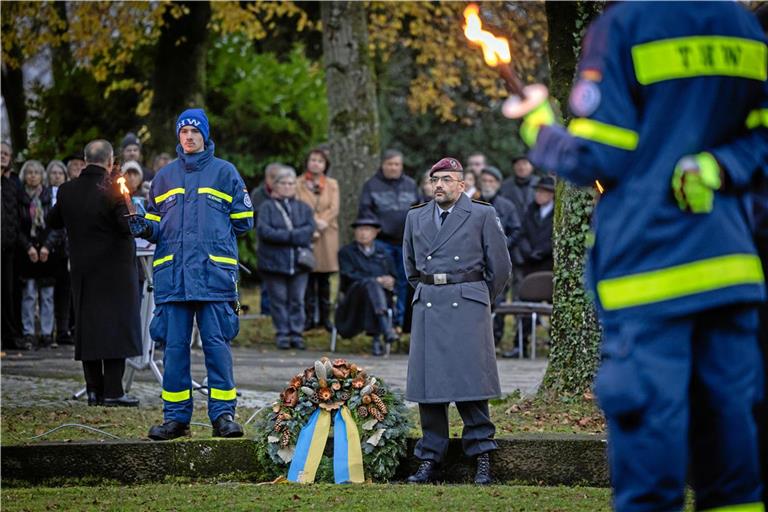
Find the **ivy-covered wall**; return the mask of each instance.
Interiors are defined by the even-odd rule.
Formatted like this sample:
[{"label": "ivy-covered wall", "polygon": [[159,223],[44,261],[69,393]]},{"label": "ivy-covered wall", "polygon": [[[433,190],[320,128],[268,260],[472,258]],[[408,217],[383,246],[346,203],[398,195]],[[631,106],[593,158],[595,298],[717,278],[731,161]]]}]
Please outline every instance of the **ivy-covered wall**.
[{"label": "ivy-covered wall", "polygon": [[[593,303],[584,288],[584,264],[590,229],[590,220],[596,192],[589,188],[577,188],[561,180],[557,184],[553,239],[555,261],[552,330],[552,348],[548,367],[541,389],[541,393],[553,393],[559,396],[580,394],[590,389],[598,361],[600,331]],[[588,23],[602,11],[603,2],[546,2],[546,11],[549,27],[548,53],[550,64],[550,94],[560,105],[565,106],[572,86],[580,44]],[[562,108],[564,119],[567,123],[567,110]]]}]

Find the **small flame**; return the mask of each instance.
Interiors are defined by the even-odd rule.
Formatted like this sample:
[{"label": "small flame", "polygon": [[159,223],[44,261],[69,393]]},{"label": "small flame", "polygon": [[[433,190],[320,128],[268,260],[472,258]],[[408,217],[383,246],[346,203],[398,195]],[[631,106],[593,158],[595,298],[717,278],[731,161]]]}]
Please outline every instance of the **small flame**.
[{"label": "small flame", "polygon": [[481,46],[485,61],[489,66],[496,67],[500,62],[505,63],[511,63],[511,55],[509,45],[507,39],[495,36],[491,33],[482,29],[482,23],[479,16],[479,7],[475,4],[469,4],[464,11],[465,22],[464,33],[468,40]]},{"label": "small flame", "polygon": [[130,192],[126,185],[126,181],[125,177],[120,176],[116,181],[120,186],[120,193],[123,194],[130,194]]}]

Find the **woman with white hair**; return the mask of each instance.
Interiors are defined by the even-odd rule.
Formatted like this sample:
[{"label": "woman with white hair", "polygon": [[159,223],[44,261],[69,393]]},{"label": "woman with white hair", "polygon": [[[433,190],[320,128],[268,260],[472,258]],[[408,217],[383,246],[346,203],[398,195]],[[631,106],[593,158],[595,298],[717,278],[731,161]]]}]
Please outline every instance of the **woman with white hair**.
[{"label": "woman with white hair", "polygon": [[313,268],[311,242],[316,228],[312,209],[305,203],[296,199],[297,180],[295,170],[284,165],[277,173],[274,179],[272,197],[261,205],[258,215],[257,233],[259,238],[258,249],[258,265],[270,298],[271,315],[276,334],[276,342],[279,349],[304,349],[303,332],[305,320],[304,296],[309,274]]},{"label": "woman with white hair", "polygon": [[22,282],[22,320],[23,348],[28,350],[37,344],[35,334],[35,314],[39,306],[41,333],[39,341],[41,347],[51,346],[53,342],[54,312],[54,294],[55,268],[50,254],[61,249],[62,239],[62,230],[51,230],[46,223],[46,217],[51,207],[51,191],[47,184],[45,169],[41,162],[36,160],[29,160],[22,166],[20,177],[22,188],[20,196],[19,237],[19,245],[22,252],[19,256],[20,265],[19,272]]}]

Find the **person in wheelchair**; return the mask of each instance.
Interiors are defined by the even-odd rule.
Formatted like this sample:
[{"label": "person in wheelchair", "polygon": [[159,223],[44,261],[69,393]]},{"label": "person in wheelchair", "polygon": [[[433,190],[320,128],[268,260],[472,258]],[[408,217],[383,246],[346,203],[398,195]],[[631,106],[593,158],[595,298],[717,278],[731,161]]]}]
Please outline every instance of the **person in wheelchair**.
[{"label": "person in wheelchair", "polygon": [[386,249],[381,243],[376,241],[381,225],[376,218],[358,218],[353,224],[355,241],[341,248],[339,252],[340,281],[335,322],[339,334],[343,337],[348,338],[364,332],[372,336],[372,354],[378,357],[385,353],[382,337],[387,344],[397,341],[398,337],[392,326],[392,321],[387,309],[391,309],[395,280],[395,265]]}]

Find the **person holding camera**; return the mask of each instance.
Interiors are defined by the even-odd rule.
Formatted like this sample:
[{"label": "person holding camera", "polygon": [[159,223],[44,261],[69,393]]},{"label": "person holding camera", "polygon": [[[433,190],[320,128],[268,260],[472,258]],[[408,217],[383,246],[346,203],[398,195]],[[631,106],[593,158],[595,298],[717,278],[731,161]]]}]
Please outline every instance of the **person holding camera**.
[{"label": "person holding camera", "polygon": [[309,275],[315,267],[315,259],[311,248],[312,238],[316,228],[313,209],[296,198],[297,180],[295,170],[286,166],[276,173],[271,199],[262,204],[258,213],[257,233],[258,237],[258,263],[270,300],[271,316],[276,333],[276,342],[279,349],[305,349],[303,334],[305,319],[304,297]]}]

